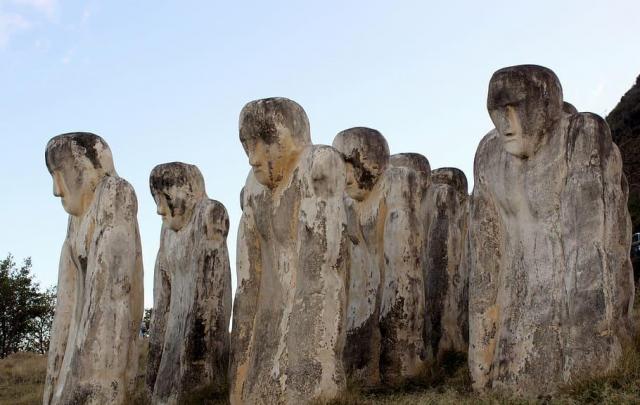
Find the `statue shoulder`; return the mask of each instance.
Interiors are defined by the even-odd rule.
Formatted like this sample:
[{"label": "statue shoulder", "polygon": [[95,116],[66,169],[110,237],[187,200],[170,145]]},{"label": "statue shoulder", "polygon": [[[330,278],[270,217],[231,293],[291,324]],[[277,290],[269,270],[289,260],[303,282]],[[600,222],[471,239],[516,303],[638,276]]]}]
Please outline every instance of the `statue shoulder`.
[{"label": "statue shoulder", "polygon": [[478,145],[474,159],[474,179],[480,183],[484,182],[486,176],[493,166],[497,165],[505,153],[498,131],[493,129],[482,138]]},{"label": "statue shoulder", "polygon": [[240,205],[242,210],[244,211],[245,207],[248,207],[252,205],[255,196],[259,195],[263,193],[267,190],[266,187],[258,182],[253,173],[253,170],[250,170],[247,176],[244,187],[241,189],[240,196]]},{"label": "statue shoulder", "polygon": [[309,152],[311,161],[310,172],[312,180],[319,180],[325,178],[339,177],[344,175],[344,162],[340,153],[332,147],[327,145],[313,145]]},{"label": "statue shoulder", "polygon": [[116,214],[136,218],[138,208],[137,197],[134,189],[130,183],[124,179],[116,176],[106,176],[101,182],[96,190],[98,199],[98,204],[99,210],[98,215],[105,214]]},{"label": "statue shoulder", "polygon": [[425,190],[425,180],[419,178],[422,174],[411,168],[392,166],[385,170],[383,176],[378,180],[382,182],[383,191],[387,202],[387,206],[391,209],[402,209],[414,207],[422,200]]},{"label": "statue shoulder", "polygon": [[474,160],[476,164],[483,161],[483,159],[488,158],[497,154],[502,153],[502,143],[500,140],[500,136],[496,128],[494,128],[485,135],[483,137],[480,141],[477,148]]},{"label": "statue shoulder", "polygon": [[597,126],[606,125],[606,121],[602,117],[597,114],[589,112],[578,112],[568,116],[569,122],[570,127],[579,125],[586,126]]},{"label": "statue shoulder", "polygon": [[229,217],[225,206],[219,201],[211,199],[206,199],[203,209],[204,218],[205,220],[206,232],[208,239],[213,240],[220,239],[225,240],[228,234],[230,225],[229,222]]},{"label": "statue shoulder", "polygon": [[417,173],[413,170],[407,167],[389,166],[383,173],[379,180],[383,182],[384,189],[388,192],[396,190],[397,191],[403,190],[415,183]]},{"label": "statue shoulder", "polygon": [[621,160],[619,151],[612,139],[610,128],[605,120],[597,114],[580,112],[569,117],[567,127],[565,144],[566,150],[566,160],[570,166],[578,167],[582,167],[586,164],[592,167],[598,166],[604,168],[614,163],[617,165],[621,164]]},{"label": "statue shoulder", "polygon": [[[567,152],[571,155],[575,153],[580,153],[578,149],[582,146],[587,147],[592,149],[596,147],[601,152],[606,152],[613,148],[613,143],[609,126],[603,118],[597,114],[586,112],[579,112],[568,117],[567,141]],[[591,151],[583,151],[588,153]]]},{"label": "statue shoulder", "polygon": [[345,175],[345,170],[343,158],[339,152],[331,146],[323,145],[313,145],[308,151],[309,155],[301,157],[304,159],[310,159],[309,170],[309,179],[317,195],[327,197],[339,193],[341,197],[344,191]]},{"label": "statue shoulder", "polygon": [[101,183],[104,192],[111,194],[123,193],[126,198],[135,197],[135,191],[132,185],[126,180],[120,177],[114,176],[106,176]]}]

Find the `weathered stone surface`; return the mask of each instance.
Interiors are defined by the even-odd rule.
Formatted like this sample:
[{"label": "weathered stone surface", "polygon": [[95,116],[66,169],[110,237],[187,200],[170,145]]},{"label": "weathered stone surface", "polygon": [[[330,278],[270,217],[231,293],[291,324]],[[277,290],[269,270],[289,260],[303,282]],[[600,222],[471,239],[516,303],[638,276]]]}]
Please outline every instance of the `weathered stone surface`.
[{"label": "weathered stone surface", "polygon": [[424,318],[425,310],[424,281],[423,265],[424,261],[424,223],[423,210],[424,198],[430,182],[429,167],[428,161],[419,154],[401,154],[414,165],[405,166],[398,164],[398,155],[391,156],[390,165],[384,174],[386,215],[384,226],[384,257],[382,299],[380,311],[380,324],[382,341],[381,370],[383,383],[392,386],[399,386],[423,374],[425,368],[432,359],[432,352],[424,342],[425,328]]},{"label": "weathered stone surface", "polygon": [[568,102],[564,101],[563,104],[563,111],[564,113],[570,115],[579,113],[575,106]]},{"label": "weathered stone surface", "polygon": [[45,157],[47,166],[53,178],[54,195],[61,198],[64,209],[70,214],[67,235],[62,249],[58,279],[56,312],[52,329],[43,404],[126,404],[133,385],[138,363],[138,334],[143,312],[143,275],[140,240],[137,219],[137,200],[132,186],[116,174],[110,149],[103,139],[91,133],[69,133],[52,138],[47,145]]},{"label": "weathered stone surface", "polygon": [[[418,153],[398,153],[390,156],[389,161],[390,166],[395,167],[404,167],[416,171],[420,176],[423,191],[426,191],[431,183],[431,173],[432,173],[429,161],[426,157]],[[422,202],[424,201],[420,200],[418,201]]]},{"label": "weathered stone surface", "polygon": [[320,398],[331,399],[345,388],[346,380],[342,362],[346,322],[346,275],[349,262],[344,201],[344,165],[338,152],[327,146],[311,145],[309,125],[306,112],[296,103],[283,97],[248,102],[240,114],[240,138],[252,167],[242,194],[243,212],[238,234],[237,257],[238,282],[233,314],[230,399],[232,404],[303,404]]},{"label": "weathered stone surface", "polygon": [[345,349],[345,366],[351,379],[364,386],[398,385],[420,374],[431,355],[424,348],[424,308],[423,279],[421,263],[423,246],[421,224],[417,209],[427,184],[417,171],[401,165],[389,166],[389,148],[383,136],[376,130],[358,127],[341,132],[334,138],[333,146],[340,151],[347,165],[346,203],[348,208],[351,265],[349,271],[349,295],[347,343]]},{"label": "weathered stone surface", "polygon": [[427,194],[424,212],[427,217],[424,221],[426,228],[426,257],[424,270],[426,307],[425,314],[426,342],[440,359],[446,352],[453,351],[466,353],[468,345],[468,270],[466,245],[468,228],[469,200],[467,192],[467,181],[463,172],[455,168],[440,168],[431,172],[431,186]]},{"label": "weathered stone surface", "polygon": [[618,149],[612,142],[608,126],[599,116],[587,113],[563,114],[562,88],[554,72],[540,66],[517,66],[496,71],[489,85],[488,110],[496,127],[479,144],[474,165],[475,179],[470,218],[470,336],[469,361],[475,389],[500,387],[532,395],[551,392],[561,383],[583,376],[606,372],[616,364],[629,335],[633,288],[629,251],[631,233],[629,216],[626,206],[627,194]]},{"label": "weathered stone surface", "polygon": [[157,257],[154,278],[154,310],[152,316],[146,381],[153,404],[180,404],[187,397],[203,393],[218,394],[225,391],[227,382],[229,343],[229,325],[231,313],[231,276],[226,239],[229,228],[229,219],[225,208],[220,202],[207,198],[203,176],[197,167],[179,162],[157,165],[150,174],[150,187],[163,221],[159,251]]},{"label": "weathered stone surface", "polygon": [[333,143],[334,147],[342,153],[347,165],[347,192],[344,197],[347,208],[350,259],[347,320],[347,335],[344,353],[344,363],[347,374],[352,381],[365,387],[379,386],[381,379],[380,370],[381,338],[379,319],[382,294],[382,275],[381,257],[383,248],[382,244],[384,236],[384,215],[380,215],[384,186],[379,179],[387,167],[389,156],[389,149],[383,137],[376,131],[365,128],[354,128],[337,135]]}]

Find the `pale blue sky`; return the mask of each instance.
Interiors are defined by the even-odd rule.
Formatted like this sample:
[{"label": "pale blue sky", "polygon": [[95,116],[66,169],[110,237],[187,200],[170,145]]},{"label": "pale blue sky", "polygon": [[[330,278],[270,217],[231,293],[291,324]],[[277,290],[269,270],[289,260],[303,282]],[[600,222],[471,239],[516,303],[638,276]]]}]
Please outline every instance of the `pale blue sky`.
[{"label": "pale blue sky", "polygon": [[111,146],[118,173],[132,183],[137,192],[145,269],[145,306],[152,304],[152,276],[161,223],[148,189],[148,174],[155,164],[178,160],[198,165],[205,176],[209,196],[224,203],[231,217],[230,250],[234,285],[236,230],[240,214],[238,195],[250,167],[238,139],[237,121],[240,109],[248,100],[281,95],[299,101],[309,115],[314,143],[330,144],[338,131],[353,126],[369,126],[380,130],[388,139],[392,153],[413,151],[426,155],[434,168],[453,165],[465,171],[471,184],[473,157],[479,140],[492,126],[485,107],[487,85],[492,72],[502,67],[522,63],[541,64],[555,70],[563,83],[565,98],[581,110],[603,114],[612,109],[640,72],[640,1],[616,1],[370,1],[346,2],[263,1],[259,2],[0,0],[0,182],[2,189],[0,257],[11,251],[19,260],[31,255],[37,277],[44,286],[56,283],[59,252],[66,232],[67,216],[52,192],[51,180],[44,163],[44,147],[51,136],[70,131],[92,131],[104,137]]}]

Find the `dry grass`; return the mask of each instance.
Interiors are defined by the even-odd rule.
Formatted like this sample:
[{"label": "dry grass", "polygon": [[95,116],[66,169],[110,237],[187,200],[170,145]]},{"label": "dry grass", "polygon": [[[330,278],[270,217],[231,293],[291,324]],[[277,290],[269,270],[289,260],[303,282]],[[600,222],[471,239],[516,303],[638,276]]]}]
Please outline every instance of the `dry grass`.
[{"label": "dry grass", "polygon": [[43,389],[46,373],[46,356],[30,353],[17,353],[0,360],[0,405],[21,405],[42,404]]},{"label": "dry grass", "polygon": [[329,401],[319,401],[316,405],[368,405],[372,404],[393,405],[439,404],[471,405],[482,404],[523,404],[536,403],[495,392],[489,395],[478,395],[471,390],[471,380],[467,366],[465,356],[458,353],[452,353],[443,358],[441,364],[431,367],[419,378],[403,387],[393,389],[364,392],[356,387],[352,387],[337,400]]},{"label": "dry grass", "polygon": [[[640,333],[637,333],[634,342],[625,349],[618,367],[605,375],[596,377],[588,377],[561,388],[558,399],[561,403],[574,404],[588,403],[593,404],[640,404]],[[635,303],[634,324],[640,328],[640,299],[636,299]],[[636,290],[637,298],[640,291]]]},{"label": "dry grass", "polygon": [[[537,399],[525,399],[516,397],[506,393],[495,392],[480,395],[471,391],[471,380],[464,358],[453,356],[445,358],[442,365],[432,368],[418,381],[399,390],[373,393],[362,392],[353,386],[337,400],[318,403],[325,405],[356,405],[381,404],[386,405],[441,404],[461,405],[490,404],[564,404],[568,405],[587,404],[640,404],[640,332],[633,343],[626,348],[618,367],[609,373],[596,377],[586,377],[571,384],[563,386],[555,396]],[[640,327],[640,288],[636,293],[634,317],[634,324]]]},{"label": "dry grass", "polygon": [[587,378],[562,387],[556,396],[537,399],[528,399],[516,397],[507,393],[495,392],[488,394],[476,394],[471,389],[471,382],[465,359],[453,357],[445,360],[443,364],[430,370],[422,379],[400,389],[376,392],[363,392],[353,386],[337,400],[329,401],[319,401],[316,405],[367,405],[371,404],[394,405],[437,404],[449,405],[502,404],[508,405],[533,404],[564,404],[568,405],[587,404],[640,404],[640,336],[625,352],[618,368],[603,376]]},{"label": "dry grass", "polygon": [[[469,374],[464,357],[454,355],[446,358],[442,365],[430,369],[419,379],[399,389],[373,392],[363,392],[356,387],[352,387],[337,400],[327,402],[319,401],[317,405],[365,405],[372,404],[395,405],[436,404],[468,405],[521,404],[640,404],[640,335],[633,346],[628,348],[618,368],[603,376],[584,379],[563,387],[555,397],[536,400],[528,400],[497,392],[481,395],[472,392]],[[40,404],[45,375],[46,361],[44,356],[27,353],[18,353],[0,361],[0,405],[17,405]],[[141,355],[139,373],[137,381],[137,390],[132,403],[139,404],[149,404],[144,387],[144,378],[147,350],[145,341]],[[228,402],[223,399],[213,399],[208,395],[190,397],[189,404],[223,404]]]}]

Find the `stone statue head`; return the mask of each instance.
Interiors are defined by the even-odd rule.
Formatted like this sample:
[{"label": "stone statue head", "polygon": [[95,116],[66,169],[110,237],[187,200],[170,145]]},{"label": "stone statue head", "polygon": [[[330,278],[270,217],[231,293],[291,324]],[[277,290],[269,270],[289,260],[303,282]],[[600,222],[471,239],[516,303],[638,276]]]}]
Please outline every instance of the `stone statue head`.
[{"label": "stone statue head", "polygon": [[250,102],[244,106],[240,114],[240,140],[247,155],[254,174],[258,182],[270,188],[275,188],[292,168],[300,153],[304,148],[311,144],[309,121],[303,108],[294,101],[284,98],[269,98]]},{"label": "stone statue head", "polygon": [[419,174],[419,178],[422,179],[422,187],[427,188],[431,182],[431,169],[429,161],[424,155],[417,153],[399,153],[390,156],[389,165],[393,167],[404,167],[413,170]]},{"label": "stone statue head", "polygon": [[162,218],[164,224],[174,231],[180,230],[190,221],[195,207],[199,201],[206,197],[204,179],[199,169],[194,165],[178,162],[173,162],[157,165],[151,172],[149,182],[151,191],[157,206],[157,212]]},{"label": "stone statue head", "polygon": [[347,170],[346,191],[351,198],[361,201],[366,198],[388,165],[390,156],[389,148],[386,140],[381,133],[374,129],[362,127],[356,127],[339,132],[333,140],[333,147],[341,153],[345,161]]},{"label": "stone statue head", "polygon": [[432,180],[433,184],[445,184],[450,186],[458,192],[467,195],[468,191],[468,185],[466,177],[463,171],[457,168],[449,167],[442,168],[436,169],[432,171]]},{"label": "stone statue head", "polygon": [[503,146],[508,153],[521,158],[527,158],[533,156],[546,139],[563,115],[563,100],[562,89],[559,80],[553,71],[544,67],[533,65],[521,65],[501,69],[494,73],[490,81],[487,102],[487,107],[492,120],[503,142]]},{"label": "stone statue head", "polygon": [[53,193],[56,197],[60,197],[63,207],[68,214],[75,216],[83,216],[92,201],[96,187],[105,176],[115,176],[116,174],[110,149],[106,142],[100,136],[90,133],[79,132],[59,135],[51,139],[46,146],[45,161],[48,169],[53,179]]}]

